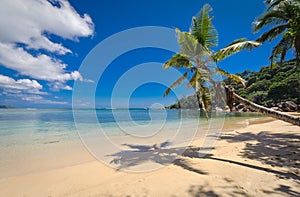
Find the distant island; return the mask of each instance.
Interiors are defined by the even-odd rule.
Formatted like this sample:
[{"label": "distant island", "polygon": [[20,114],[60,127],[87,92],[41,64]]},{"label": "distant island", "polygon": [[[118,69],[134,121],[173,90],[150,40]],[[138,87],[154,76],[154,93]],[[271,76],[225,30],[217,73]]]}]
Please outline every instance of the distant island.
[{"label": "distant island", "polygon": [[15,108],[15,107],[4,105],[0,105],[0,109],[6,109],[11,108]]}]

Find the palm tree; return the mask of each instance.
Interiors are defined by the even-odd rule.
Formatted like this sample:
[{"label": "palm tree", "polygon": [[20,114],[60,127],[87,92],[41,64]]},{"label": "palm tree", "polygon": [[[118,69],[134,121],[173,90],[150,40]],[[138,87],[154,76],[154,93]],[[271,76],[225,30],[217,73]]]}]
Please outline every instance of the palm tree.
[{"label": "palm tree", "polygon": [[[176,29],[179,44],[181,49],[180,53],[176,54],[162,66],[164,69],[172,67],[179,68],[179,69],[184,68],[185,70],[184,74],[177,80],[165,91],[164,96],[168,95],[172,89],[181,84],[186,80],[188,80],[188,86],[193,88],[198,100],[199,108],[202,108],[205,112],[207,118],[208,116],[207,110],[208,111],[210,107],[211,99],[209,92],[209,87],[213,86],[215,90],[219,87],[218,83],[213,78],[215,73],[218,72],[231,78],[239,82],[244,82],[243,79],[235,75],[230,74],[217,67],[210,66],[209,64],[216,61],[214,59],[222,59],[224,54],[218,54],[218,57],[214,56],[212,48],[218,46],[218,34],[212,23],[213,17],[210,16],[212,9],[209,4],[205,4],[197,16],[192,18],[192,24],[190,32],[182,32],[178,29]],[[244,43],[232,44],[231,48],[235,48],[234,52],[229,53],[235,53],[244,48],[258,45],[258,43],[244,40]],[[214,93],[220,93],[218,90]]]},{"label": "palm tree", "polygon": [[[254,33],[269,25],[274,25],[274,27],[270,29],[261,35],[255,42],[262,43],[267,41],[271,41],[278,37],[282,34],[282,37],[278,44],[273,48],[270,58],[272,68],[280,56],[280,62],[281,64],[284,60],[289,49],[295,49],[296,63],[297,68],[300,68],[300,0],[268,0],[264,1],[268,4],[267,12],[258,18],[254,23]],[[295,117],[288,114],[276,111],[256,104],[252,102],[237,95],[231,87],[225,86],[227,97],[227,104],[231,110],[233,101],[239,102],[245,105],[249,108],[253,110],[284,121],[300,126],[300,117]],[[215,61],[219,61],[232,54],[238,51],[245,49],[252,49],[254,45],[250,44],[248,46],[246,42],[252,42],[243,39],[239,39],[230,44],[226,48],[219,50],[214,56]]]},{"label": "palm tree", "polygon": [[[229,45],[213,54],[211,47],[216,47],[218,43],[218,34],[212,23],[213,17],[209,17],[212,10],[209,4],[205,4],[199,13],[197,17],[193,17],[190,32],[182,32],[178,29],[176,29],[179,44],[181,49],[180,53],[176,54],[162,66],[164,69],[172,67],[185,70],[184,74],[178,79],[165,91],[164,96],[168,95],[172,89],[183,83],[186,80],[188,80],[188,86],[193,88],[197,97],[199,105],[199,108],[203,108],[206,114],[206,117],[209,117],[207,112],[210,107],[211,99],[209,92],[209,86],[213,86],[216,89],[220,88],[220,83],[214,80],[214,74],[218,72],[238,82],[245,84],[245,81],[240,77],[229,73],[217,67],[211,67],[208,63],[222,60],[228,56],[238,52],[244,49],[251,49],[260,46],[261,43],[254,41],[249,41],[245,39],[240,39],[235,41]],[[235,93],[233,89],[225,85],[227,105],[232,109],[232,104],[234,100],[244,104],[254,110],[285,121],[298,125],[300,125],[300,118],[296,118],[292,116],[275,111],[258,105],[241,97]],[[218,90],[214,93],[218,94]]]},{"label": "palm tree", "polygon": [[232,105],[233,101],[236,101],[243,104],[252,110],[280,120],[282,120],[289,123],[300,126],[300,117],[296,117],[291,115],[268,108],[261,106],[242,97],[235,93],[234,91],[235,90],[230,87],[225,85],[226,94],[228,106],[232,109]]},{"label": "palm tree", "polygon": [[188,86],[193,88],[198,100],[199,109],[202,108],[205,112],[207,118],[208,114],[207,112],[210,106],[211,99],[209,93],[207,81],[212,81],[209,77],[210,70],[207,64],[210,60],[208,57],[213,53],[210,47],[214,47],[217,46],[218,34],[211,22],[212,19],[209,15],[212,10],[208,4],[205,4],[199,13],[197,17],[193,17],[193,21],[192,26],[190,32],[181,32],[178,28],[176,30],[178,37],[178,41],[181,49],[180,53],[175,55],[163,65],[164,69],[172,67],[180,68],[184,68],[186,70],[182,76],[177,80],[165,91],[164,96],[168,95],[172,89],[181,84],[186,80],[188,80]]},{"label": "palm tree", "polygon": [[272,53],[270,57],[272,67],[279,59],[282,64],[284,60],[288,51],[291,49],[295,50],[296,61],[299,68],[300,60],[300,0],[267,0],[265,1],[268,5],[267,11],[258,18],[254,23],[254,32],[257,32],[266,27],[271,26],[271,28],[261,35],[256,41],[263,43],[267,41],[272,41],[277,38],[281,36],[281,39],[277,45],[273,48]]}]

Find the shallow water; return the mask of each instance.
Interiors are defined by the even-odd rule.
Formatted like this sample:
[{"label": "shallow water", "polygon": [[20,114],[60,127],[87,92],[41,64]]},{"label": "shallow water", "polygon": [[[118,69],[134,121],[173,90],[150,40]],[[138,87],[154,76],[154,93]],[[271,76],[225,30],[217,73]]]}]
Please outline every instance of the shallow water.
[{"label": "shallow water", "polygon": [[109,158],[104,157],[109,154],[113,154],[116,151],[125,149],[124,144],[153,145],[163,143],[174,146],[187,146],[197,136],[203,136],[207,131],[218,132],[224,128],[232,129],[244,126],[247,119],[261,117],[260,115],[251,113],[234,113],[230,114],[220,113],[211,114],[211,117],[208,122],[203,115],[199,116],[199,111],[185,110],[186,111],[172,110],[155,110],[135,109],[127,110],[123,109],[111,110],[106,109],[92,110],[80,109],[72,111],[71,109],[0,109],[0,179],[8,177],[66,166],[73,165],[89,161],[94,159],[87,150],[87,149],[99,159],[109,164]]}]

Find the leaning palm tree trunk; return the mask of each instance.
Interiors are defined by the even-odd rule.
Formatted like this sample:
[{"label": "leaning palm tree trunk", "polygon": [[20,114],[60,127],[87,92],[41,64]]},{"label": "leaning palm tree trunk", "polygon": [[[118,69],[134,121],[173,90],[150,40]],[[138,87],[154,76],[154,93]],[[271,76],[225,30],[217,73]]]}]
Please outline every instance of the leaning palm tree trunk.
[{"label": "leaning palm tree trunk", "polygon": [[234,92],[233,88],[226,86],[225,87],[227,98],[227,103],[231,111],[232,109],[232,105],[233,101],[236,101],[243,104],[252,110],[256,111],[271,117],[290,123],[295,125],[300,126],[300,117],[296,117],[288,114],[276,111],[272,109],[261,106],[244,98],[240,96]]}]

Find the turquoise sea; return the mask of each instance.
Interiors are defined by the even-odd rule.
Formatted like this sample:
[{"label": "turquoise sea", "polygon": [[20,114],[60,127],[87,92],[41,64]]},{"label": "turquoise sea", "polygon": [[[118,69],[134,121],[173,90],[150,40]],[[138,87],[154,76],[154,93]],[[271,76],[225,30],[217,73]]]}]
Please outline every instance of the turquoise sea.
[{"label": "turquoise sea", "polygon": [[[95,155],[98,149],[109,146],[107,141],[120,149],[123,144],[145,144],[149,145],[162,142],[174,143],[188,145],[191,139],[200,133],[212,129],[219,130],[225,128],[231,128],[240,127],[246,124],[246,119],[261,117],[260,115],[252,113],[212,113],[208,122],[202,113],[199,119],[199,111],[187,110],[170,110],[126,109],[77,109],[73,111],[72,109],[0,109],[0,179],[12,176],[71,165],[74,165],[91,160],[90,152]],[[96,146],[91,145],[96,139],[100,139]],[[108,148],[107,151],[114,152]]]}]

